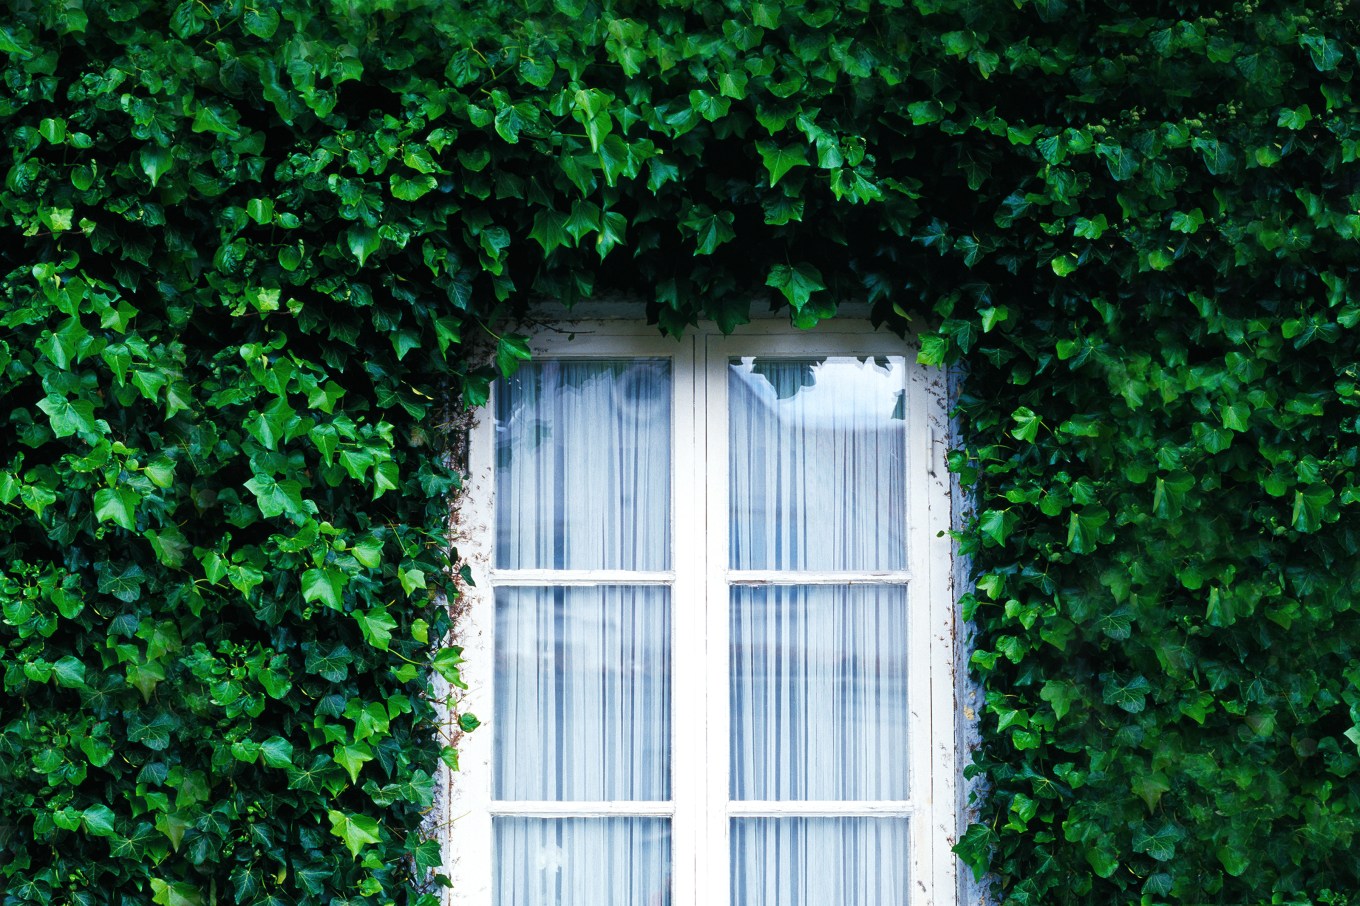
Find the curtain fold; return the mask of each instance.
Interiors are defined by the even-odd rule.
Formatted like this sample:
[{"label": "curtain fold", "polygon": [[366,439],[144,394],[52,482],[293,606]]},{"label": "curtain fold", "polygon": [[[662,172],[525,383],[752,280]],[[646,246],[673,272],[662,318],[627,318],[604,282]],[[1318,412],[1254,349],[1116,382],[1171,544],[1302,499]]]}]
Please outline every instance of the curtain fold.
[{"label": "curtain fold", "polygon": [[664,570],[670,564],[671,378],[669,359],[632,359],[628,360],[546,360],[523,364],[514,376],[498,385],[496,404],[496,559],[498,568]]},{"label": "curtain fold", "polygon": [[811,360],[740,359],[729,363],[729,426],[731,567],[739,569],[815,570],[893,570],[905,568],[905,360],[899,356],[862,360],[841,357]]},{"label": "curtain fold", "polygon": [[664,818],[498,818],[494,820],[495,855],[493,867],[496,906],[669,906],[671,901],[670,878],[670,827]]},{"label": "curtain fold", "polygon": [[494,796],[504,800],[664,800],[670,797],[671,675],[671,608],[669,587],[604,586],[600,587],[499,588],[496,593],[494,751]]},{"label": "curtain fold", "polygon": [[900,586],[771,586],[732,588],[730,621],[731,797],[737,800],[904,800],[908,798],[907,588]]},{"label": "curtain fold", "polygon": [[909,900],[909,821],[905,818],[820,817],[816,818],[738,818],[731,821],[731,906],[906,906]]}]

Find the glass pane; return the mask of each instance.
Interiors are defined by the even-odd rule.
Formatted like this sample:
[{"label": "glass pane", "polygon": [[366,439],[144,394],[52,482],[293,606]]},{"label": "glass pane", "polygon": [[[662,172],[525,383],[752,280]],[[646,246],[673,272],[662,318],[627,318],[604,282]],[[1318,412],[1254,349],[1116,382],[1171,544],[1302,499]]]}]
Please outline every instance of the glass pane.
[{"label": "glass pane", "polygon": [[902,357],[860,359],[843,357],[805,360],[741,359],[729,363],[731,508],[731,567],[739,569],[837,570],[885,570],[906,568],[904,477],[906,363]]},{"label": "glass pane", "polygon": [[565,819],[495,818],[494,823],[495,850],[494,865],[496,906],[668,906],[671,902],[670,880],[671,848],[669,821],[661,818],[569,818]]},{"label": "glass pane", "polygon": [[663,570],[669,568],[670,495],[671,375],[669,359],[634,359],[615,361],[540,361],[527,364],[499,386],[496,401],[496,478],[497,565],[502,568]]},{"label": "glass pane", "polygon": [[908,798],[907,591],[903,586],[734,586],[730,618],[731,798],[739,800],[904,800]]},{"label": "glass pane", "polygon": [[665,800],[669,798],[671,607],[668,587],[603,586],[599,587],[499,588],[496,593],[494,751],[494,796],[499,799],[540,800]]},{"label": "glass pane", "polygon": [[743,818],[731,820],[732,903],[744,906],[905,906],[908,902],[909,821],[905,818]]}]

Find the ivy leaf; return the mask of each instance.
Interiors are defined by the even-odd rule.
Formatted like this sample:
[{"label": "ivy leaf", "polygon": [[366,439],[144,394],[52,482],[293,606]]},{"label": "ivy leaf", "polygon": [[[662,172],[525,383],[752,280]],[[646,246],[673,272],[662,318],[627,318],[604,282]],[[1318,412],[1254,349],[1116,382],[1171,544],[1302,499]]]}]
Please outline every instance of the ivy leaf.
[{"label": "ivy leaf", "polygon": [[53,432],[59,439],[78,433],[85,441],[93,443],[98,434],[98,425],[94,417],[93,403],[87,400],[79,400],[72,402],[62,395],[50,395],[38,402],[38,408],[48,415]]},{"label": "ivy leaf", "polygon": [[170,149],[157,146],[143,148],[139,153],[140,164],[143,172],[148,178],[153,188],[157,186],[160,178],[172,168],[174,161]]},{"label": "ivy leaf", "polygon": [[1304,533],[1312,533],[1319,530],[1327,513],[1327,508],[1336,495],[1331,488],[1324,486],[1314,486],[1296,492],[1291,522],[1294,529]]},{"label": "ivy leaf", "polygon": [[1108,522],[1109,514],[1105,509],[1094,507],[1088,507],[1078,511],[1073,511],[1069,519],[1067,546],[1073,553],[1082,554],[1089,553],[1097,547],[1099,540],[1099,530]]},{"label": "ivy leaf", "polygon": [[1102,674],[1101,678],[1104,684],[1103,700],[1106,705],[1115,705],[1130,713],[1140,713],[1146,708],[1146,698],[1153,688],[1145,676],[1139,675],[1127,680],[1115,674]]},{"label": "ivy leaf", "polygon": [[1169,861],[1175,857],[1176,844],[1184,837],[1184,831],[1171,822],[1167,822],[1151,832],[1145,827],[1133,835],[1132,845],[1135,852],[1145,853],[1157,861]]},{"label": "ivy leaf", "polygon": [[260,753],[265,766],[273,768],[288,768],[293,766],[293,746],[289,741],[278,736],[272,736],[260,744]]},{"label": "ivy leaf", "polygon": [[984,512],[979,521],[979,530],[999,545],[1004,545],[1007,539],[1019,523],[1021,517],[1009,508],[1000,510],[992,509]]},{"label": "ivy leaf", "polygon": [[343,610],[343,590],[347,582],[347,576],[339,570],[328,568],[315,568],[305,571],[302,577],[303,599],[308,602],[320,602],[326,606],[336,610]]},{"label": "ivy leaf", "polygon": [[529,235],[541,245],[546,255],[560,247],[569,245],[568,216],[546,208],[536,213],[534,217],[533,227]]},{"label": "ivy leaf", "polygon": [[365,638],[373,647],[382,650],[388,650],[390,640],[393,632],[397,627],[397,623],[384,608],[374,608],[364,612],[356,611],[352,614],[358,623]]},{"label": "ivy leaf", "polygon": [[771,187],[775,186],[788,171],[795,167],[808,165],[804,148],[796,145],[780,146],[773,142],[759,142],[756,146],[768,173]]},{"label": "ivy leaf", "polygon": [[705,205],[695,205],[680,222],[683,227],[695,235],[697,255],[711,255],[718,246],[735,238],[735,233],[731,226],[734,221],[734,214],[729,211],[715,213]]},{"label": "ivy leaf", "polygon": [[152,878],[151,883],[153,895],[153,902],[158,906],[203,906],[203,897],[196,888],[185,882],[169,882],[159,878]]},{"label": "ivy leaf", "polygon": [[115,815],[107,805],[97,804],[84,809],[81,816],[81,823],[86,830],[94,836],[109,837],[115,836],[116,832],[114,827]]},{"label": "ivy leaf", "polygon": [[596,238],[596,249],[599,257],[602,261],[610,251],[624,241],[627,224],[627,220],[623,214],[615,211],[605,211],[601,218],[599,233]]},{"label": "ivy leaf", "polygon": [[1025,443],[1034,443],[1043,420],[1027,407],[1022,406],[1018,408],[1010,415],[1015,426],[1010,432],[1011,436]]},{"label": "ivy leaf", "polygon": [[126,603],[133,603],[140,597],[142,584],[146,581],[146,575],[140,566],[134,564],[126,566],[116,574],[111,568],[101,572],[97,587],[101,593],[108,594]]},{"label": "ivy leaf", "polygon": [[497,342],[495,358],[497,367],[505,378],[511,377],[517,370],[521,361],[528,361],[531,357],[531,353],[526,336],[507,335],[499,338]]},{"label": "ivy leaf", "polygon": [[316,511],[316,504],[311,501],[304,501],[302,497],[302,486],[299,481],[291,480],[278,481],[272,476],[258,474],[244,484],[255,496],[260,511],[266,518],[272,518],[287,514],[291,518],[302,519]]},{"label": "ivy leaf", "polygon": [[[377,844],[381,841],[379,827],[376,820],[365,815],[348,814],[335,810],[329,810],[328,815],[331,826],[331,832],[342,840],[352,856],[356,858],[365,845]],[[179,904],[170,904],[170,906],[179,906]]]},{"label": "ivy leaf", "polygon": [[[390,187],[393,197],[407,201],[415,201],[434,190],[438,184],[436,178],[431,175],[420,175],[410,178],[394,173],[390,178]],[[351,249],[357,257],[361,254],[351,245]],[[369,252],[365,252],[361,258],[366,259]]]},{"label": "ivy leaf", "polygon": [[372,749],[366,742],[357,742],[351,745],[337,744],[335,748],[334,760],[344,768],[350,776],[352,783],[357,784],[358,775],[364,764],[373,761],[374,757]]},{"label": "ivy leaf", "polygon": [[465,689],[459,667],[464,661],[461,647],[454,646],[441,649],[436,654],[431,663],[431,668],[450,684]]},{"label": "ivy leaf", "polygon": [[139,498],[136,492],[127,488],[106,488],[96,492],[94,496],[94,508],[96,519],[101,522],[110,521],[129,531],[135,530],[135,509]]},{"label": "ivy leaf", "polygon": [[71,655],[62,657],[53,664],[52,674],[58,685],[67,688],[80,688],[86,686],[86,666],[82,661]]},{"label": "ivy leaf", "polygon": [[362,539],[351,548],[350,552],[361,565],[367,568],[376,568],[380,565],[383,546],[382,541],[372,536],[368,536]]},{"label": "ivy leaf", "polygon": [[1050,703],[1058,720],[1062,720],[1070,711],[1072,705],[1082,700],[1082,694],[1074,682],[1066,680],[1049,679],[1040,691],[1040,698]]},{"label": "ivy leaf", "polygon": [[261,6],[259,7],[247,7],[242,20],[243,28],[251,34],[264,40],[272,38],[277,30],[280,20],[279,12],[270,6]]},{"label": "ivy leaf", "polygon": [[813,293],[826,289],[820,270],[812,265],[803,263],[792,266],[781,264],[774,265],[766,279],[766,285],[780,290],[795,311],[801,310],[808,302]]},{"label": "ivy leaf", "polygon": [[382,241],[376,229],[362,226],[356,226],[349,229],[346,233],[346,239],[349,250],[361,266],[365,264],[368,258],[380,248]]}]

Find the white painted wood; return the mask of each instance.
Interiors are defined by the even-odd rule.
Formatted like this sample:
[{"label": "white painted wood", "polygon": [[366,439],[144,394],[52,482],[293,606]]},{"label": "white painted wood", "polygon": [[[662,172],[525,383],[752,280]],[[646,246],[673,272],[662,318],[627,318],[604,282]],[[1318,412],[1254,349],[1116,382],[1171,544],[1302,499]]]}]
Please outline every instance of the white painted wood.
[{"label": "white painted wood", "polygon": [[500,800],[490,803],[489,810],[493,816],[558,818],[567,817],[668,817],[676,813],[673,801],[512,801]]},{"label": "white painted wood", "polygon": [[706,861],[697,906],[729,906],[731,893],[728,801],[730,788],[730,713],[729,623],[730,593],[727,576],[730,559],[729,542],[728,379],[724,337],[711,335],[705,337],[703,360],[700,364],[704,380],[703,396],[706,419],[704,446],[706,477],[703,492],[707,502],[707,518],[703,526],[707,544],[705,608],[707,619],[703,693],[706,699],[707,756],[704,767],[707,791],[703,824]]},{"label": "white painted wood", "polygon": [[492,586],[584,586],[611,585],[670,585],[675,579],[675,573],[670,571],[584,570],[518,569],[514,570],[490,570],[489,581]]},{"label": "white painted wood", "polygon": [[727,815],[731,817],[907,817],[916,813],[916,807],[911,801],[790,801],[732,801],[727,808]]},{"label": "white painted wood", "polygon": [[726,570],[727,582],[734,585],[907,585],[912,577],[909,571],[867,572],[848,571],[840,572],[752,570]]},{"label": "white painted wood", "polygon": [[959,754],[958,671],[964,660],[958,646],[960,623],[952,560],[954,548],[949,532],[953,527],[953,477],[946,466],[951,440],[948,377],[943,370],[914,369],[912,382],[919,387],[926,420],[925,490],[926,512],[914,529],[919,539],[921,569],[928,570],[926,583],[930,600],[930,633],[926,655],[931,659],[932,713],[930,769],[933,793],[929,835],[933,862],[933,887],[938,899],[955,899],[959,892],[959,858],[951,851],[959,836],[958,782]]},{"label": "white painted wood", "polygon": [[703,680],[692,667],[701,660],[705,642],[703,567],[704,547],[694,541],[694,527],[704,524],[704,469],[696,444],[704,429],[700,420],[699,382],[695,363],[698,338],[688,334],[677,353],[674,414],[672,560],[675,577],[672,589],[673,638],[672,669],[672,722],[671,772],[674,807],[672,822],[672,906],[699,906],[698,886],[705,870],[701,849],[706,775],[704,771],[706,702],[701,692]]},{"label": "white painted wood", "polygon": [[[494,589],[483,580],[491,567],[494,532],[494,386],[492,404],[476,412],[469,436],[468,473],[450,531],[459,556],[479,584],[462,588],[462,596],[451,603],[455,624],[454,641],[464,648],[461,677],[469,688],[454,696],[449,707],[449,738],[457,740],[459,757],[457,773],[441,767],[441,784],[449,794],[443,848],[453,886],[447,893],[449,906],[488,906],[492,901],[492,833],[490,808],[492,739],[491,735],[493,694],[491,686],[494,670]],[[456,715],[461,712],[477,714],[488,726],[460,737],[454,735]]]},{"label": "white painted wood", "polygon": [[[491,570],[494,505],[491,483],[494,437],[490,411],[483,411],[473,432],[470,476],[454,531],[479,587],[466,593],[458,622],[470,688],[455,706],[479,714],[487,726],[462,742],[462,771],[443,780],[453,786],[447,848],[454,863],[450,906],[489,906],[491,899],[491,815],[538,817],[629,815],[669,816],[672,822],[674,906],[741,906],[730,901],[728,833],[733,816],[911,816],[912,906],[958,901],[959,881],[951,846],[958,834],[956,683],[960,653],[953,590],[950,480],[943,461],[948,443],[947,390],[942,373],[913,366],[914,343],[855,322],[833,321],[812,331],[794,331],[786,322],[758,321],[725,338],[710,323],[677,341],[633,321],[582,321],[532,329],[531,348],[539,357],[584,358],[668,357],[674,374],[671,570],[645,572],[606,570]],[[910,722],[905,768],[911,775],[909,802],[731,802],[729,796],[729,598],[732,585],[877,584],[908,585]],[[491,773],[494,589],[499,586],[664,584],[673,588],[672,797],[668,802],[492,802]],[[908,569],[889,572],[797,572],[728,570],[727,362],[732,356],[905,356],[908,361],[907,433]]]}]

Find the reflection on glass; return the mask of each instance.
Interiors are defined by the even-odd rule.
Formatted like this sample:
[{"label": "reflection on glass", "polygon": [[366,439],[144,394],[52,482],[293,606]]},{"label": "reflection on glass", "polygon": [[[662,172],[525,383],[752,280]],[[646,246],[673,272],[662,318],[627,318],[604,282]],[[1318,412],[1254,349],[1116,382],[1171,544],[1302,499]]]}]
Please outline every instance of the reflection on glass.
[{"label": "reflection on glass", "polygon": [[908,798],[907,591],[903,586],[740,586],[732,588],[730,627],[731,797],[738,800],[903,800]]},{"label": "reflection on glass", "polygon": [[888,570],[905,568],[905,359],[895,356],[861,360],[847,357],[811,360],[735,359],[729,363],[731,499],[730,503],[731,567],[741,569],[838,570]]},{"label": "reflection on glass", "polygon": [[671,401],[671,369],[666,359],[546,360],[528,363],[499,385],[496,400],[496,498],[497,564],[498,568],[659,570],[669,568]]},{"label": "reflection on glass", "polygon": [[664,800],[669,798],[670,684],[671,635],[670,592],[667,587],[595,587],[501,588],[496,592],[494,760],[494,796],[499,799],[538,800]]},{"label": "reflection on glass", "polygon": [[909,898],[908,871],[908,818],[825,817],[821,818],[737,818],[731,824],[731,903],[743,906],[906,906]]},{"label": "reflection on glass", "polygon": [[580,818],[550,819],[494,818],[495,906],[669,906],[671,901],[670,880],[670,826],[665,818]]}]

